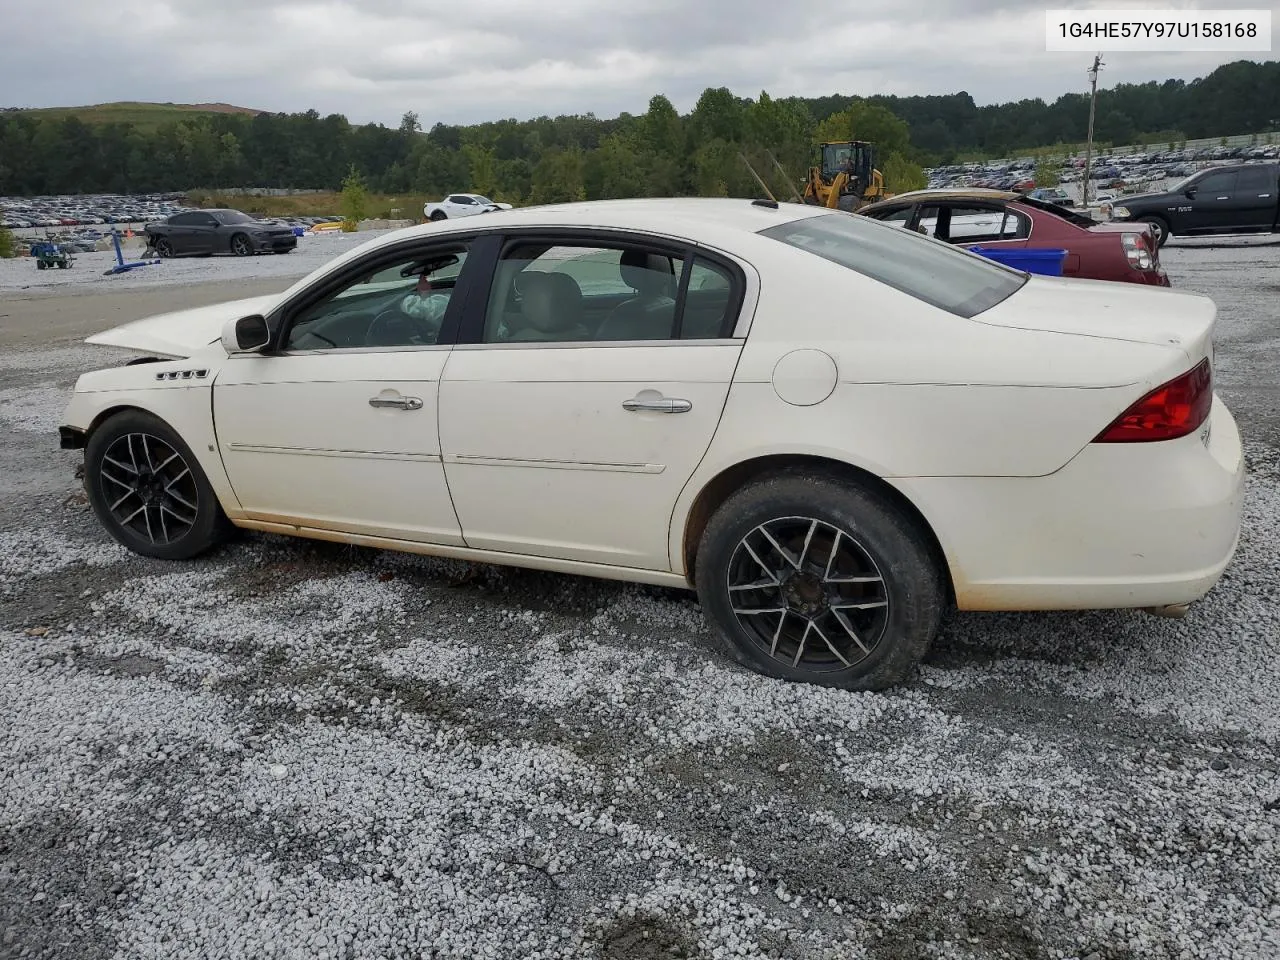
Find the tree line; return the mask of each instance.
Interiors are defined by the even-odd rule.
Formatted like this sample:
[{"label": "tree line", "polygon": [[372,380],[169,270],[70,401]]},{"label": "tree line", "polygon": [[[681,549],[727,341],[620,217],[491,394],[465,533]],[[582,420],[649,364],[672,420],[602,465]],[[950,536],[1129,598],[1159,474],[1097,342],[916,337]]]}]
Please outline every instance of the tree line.
[{"label": "tree line", "polygon": [[[1005,155],[1050,144],[1083,141],[1089,102],[1084,93],[979,107],[966,92],[946,96],[898,97],[742,98],[723,87],[705,90],[692,111],[681,116],[666,96],[654,96],[643,114],[604,119],[591,115],[508,119],[465,126],[438,124],[423,132],[415,113],[406,113],[397,129],[380,124],[353,125],[343,115],[201,113],[149,127],[128,123],[86,123],[74,116],[52,117],[25,111],[0,111],[0,194],[133,193],[244,186],[337,189],[354,167],[375,192],[435,195],[468,189],[518,203],[665,195],[755,195],[760,191],[742,158],[746,156],[762,173],[775,172],[770,153],[794,181],[813,163],[815,142],[854,138],[874,141],[890,190],[920,186],[922,164],[951,161],[966,154]],[[1123,84],[1099,92],[1096,137],[1100,142],[1127,143],[1156,132],[1161,140],[1256,132],[1280,125],[1280,62],[1237,61],[1197,80]]]}]

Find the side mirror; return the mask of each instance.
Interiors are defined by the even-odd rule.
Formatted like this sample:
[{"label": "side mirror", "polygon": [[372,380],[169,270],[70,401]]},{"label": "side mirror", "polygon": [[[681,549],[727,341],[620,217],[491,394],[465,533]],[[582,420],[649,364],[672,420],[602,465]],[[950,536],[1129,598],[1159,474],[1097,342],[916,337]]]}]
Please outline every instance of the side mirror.
[{"label": "side mirror", "polygon": [[1188,186],[1184,191],[1185,196],[1190,199],[1194,198],[1197,192],[1197,187],[1193,186]]},{"label": "side mirror", "polygon": [[224,325],[221,338],[223,347],[229,355],[259,352],[270,343],[270,332],[264,317],[260,315],[251,315],[229,321]]}]

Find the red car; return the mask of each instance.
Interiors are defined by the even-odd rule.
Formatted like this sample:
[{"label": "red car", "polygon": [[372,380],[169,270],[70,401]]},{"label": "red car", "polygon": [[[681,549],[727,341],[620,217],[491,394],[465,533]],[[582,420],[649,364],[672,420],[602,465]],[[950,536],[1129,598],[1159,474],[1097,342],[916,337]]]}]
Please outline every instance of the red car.
[{"label": "red car", "polygon": [[1170,286],[1169,278],[1161,266],[1155,236],[1146,223],[1099,222],[1075,211],[1012,192],[971,188],[913,191],[860,208],[857,213],[918,231],[961,246],[1011,249],[1066,248],[1063,276]]}]

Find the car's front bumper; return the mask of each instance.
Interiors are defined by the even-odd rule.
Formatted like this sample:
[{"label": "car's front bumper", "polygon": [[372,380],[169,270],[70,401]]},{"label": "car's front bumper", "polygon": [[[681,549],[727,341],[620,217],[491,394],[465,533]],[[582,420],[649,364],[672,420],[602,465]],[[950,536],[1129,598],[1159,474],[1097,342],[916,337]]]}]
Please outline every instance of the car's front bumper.
[{"label": "car's front bumper", "polygon": [[281,252],[294,249],[297,245],[297,237],[291,232],[286,235],[255,235],[252,239],[256,252]]},{"label": "car's front bumper", "polygon": [[1040,478],[921,478],[892,480],[932,524],[948,560],[960,610],[1022,610],[1154,608],[1186,604],[1200,599],[1217,583],[1237,548],[1244,493],[1243,451],[1236,422],[1224,404],[1215,398],[1207,428],[1175,441],[1128,444],[1090,444],[1062,469]]}]

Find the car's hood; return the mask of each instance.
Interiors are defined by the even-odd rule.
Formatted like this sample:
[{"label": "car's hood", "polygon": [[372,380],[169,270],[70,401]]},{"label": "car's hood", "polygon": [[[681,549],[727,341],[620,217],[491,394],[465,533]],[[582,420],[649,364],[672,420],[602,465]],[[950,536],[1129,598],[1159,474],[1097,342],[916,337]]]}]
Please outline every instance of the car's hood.
[{"label": "car's hood", "polygon": [[1117,196],[1114,201],[1110,201],[1114,207],[1119,206],[1125,206],[1131,203],[1144,203],[1152,201],[1157,201],[1170,196],[1169,193],[1154,192],[1150,193]]},{"label": "car's hood", "polygon": [[265,312],[279,299],[277,294],[261,297],[249,298],[155,315],[118,326],[86,338],[87,343],[125,348],[173,358],[184,358],[220,339],[223,327],[228,320]]}]

